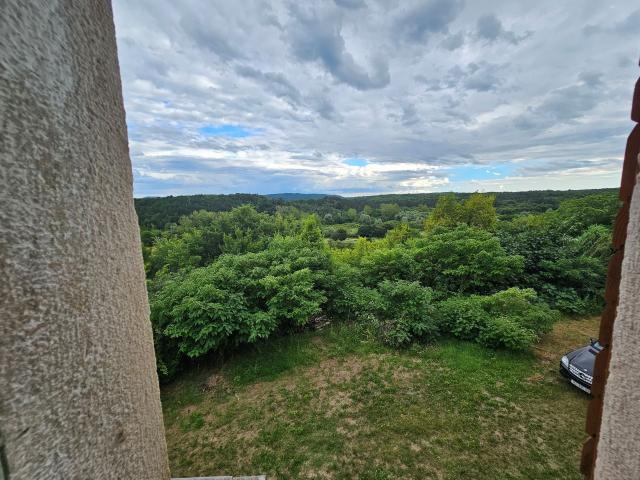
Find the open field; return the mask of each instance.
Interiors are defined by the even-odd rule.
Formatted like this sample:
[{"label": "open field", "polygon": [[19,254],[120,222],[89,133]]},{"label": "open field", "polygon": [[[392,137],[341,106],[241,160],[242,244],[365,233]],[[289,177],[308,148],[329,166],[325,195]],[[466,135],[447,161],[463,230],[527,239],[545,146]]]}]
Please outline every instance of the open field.
[{"label": "open field", "polygon": [[520,354],[486,349],[471,343],[445,340],[399,352],[365,340],[354,326],[339,326],[277,340],[242,353],[220,365],[205,366],[182,375],[179,380],[163,388],[162,396],[172,476],[267,474],[268,478],[417,479],[579,479],[578,465],[588,398],[561,378],[557,371],[560,355],[583,344],[597,334],[598,318],[560,321],[532,353]]}]

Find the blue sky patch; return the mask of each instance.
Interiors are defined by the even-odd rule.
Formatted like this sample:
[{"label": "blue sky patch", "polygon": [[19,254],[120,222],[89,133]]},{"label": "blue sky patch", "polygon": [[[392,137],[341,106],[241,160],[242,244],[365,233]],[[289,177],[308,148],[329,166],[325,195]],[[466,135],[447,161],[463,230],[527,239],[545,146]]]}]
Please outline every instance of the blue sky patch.
[{"label": "blue sky patch", "polygon": [[246,138],[257,134],[256,130],[250,129],[239,125],[227,124],[223,124],[219,125],[205,125],[198,130],[202,136],[224,137],[235,138]]},{"label": "blue sky patch", "polygon": [[503,164],[499,165],[466,165],[453,167],[449,169],[450,179],[453,181],[462,181],[485,180],[504,178],[513,171],[514,167],[510,165]]},{"label": "blue sky patch", "polygon": [[343,163],[350,166],[360,167],[364,167],[368,165],[369,163],[366,159],[358,158],[346,158]]}]

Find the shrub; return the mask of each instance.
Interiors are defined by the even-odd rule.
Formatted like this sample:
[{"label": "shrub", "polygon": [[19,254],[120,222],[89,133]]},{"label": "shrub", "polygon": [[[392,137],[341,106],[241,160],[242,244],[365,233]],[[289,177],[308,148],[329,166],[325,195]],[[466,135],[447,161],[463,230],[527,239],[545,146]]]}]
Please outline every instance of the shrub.
[{"label": "shrub", "polygon": [[331,277],[336,281],[333,288],[328,291],[330,312],[343,318],[359,320],[362,326],[373,331],[386,344],[397,347],[404,346],[414,341],[427,339],[436,335],[438,331],[437,320],[432,302],[432,289],[423,287],[417,282],[402,280],[391,281],[387,280],[380,283],[377,288],[370,288],[362,285],[358,280],[357,270],[351,267],[339,266]]},{"label": "shrub", "polygon": [[483,298],[481,302],[484,309],[489,315],[497,317],[502,315],[506,315],[517,320],[519,325],[532,331],[537,335],[547,333],[551,330],[558,315],[545,304],[538,301],[536,292],[532,289],[511,288],[487,297]]},{"label": "shrub", "polygon": [[478,343],[488,347],[494,348],[505,347],[514,350],[525,350],[531,346],[537,340],[537,336],[532,330],[522,327],[514,317],[507,316],[491,317],[483,327],[478,337]]},{"label": "shrub", "polygon": [[[608,262],[611,252],[611,227],[601,225],[587,225],[592,221],[605,221],[594,213],[594,209],[585,209],[587,217],[573,218],[566,216],[566,207],[564,213],[550,212],[544,214],[519,217],[510,222],[502,222],[499,231],[501,243],[509,253],[521,255],[525,258],[524,269],[513,284],[524,287],[534,287],[548,304],[566,313],[585,315],[602,308],[604,287]],[[590,221],[588,215],[595,215]],[[576,234],[581,233],[574,238],[571,233]],[[600,207],[595,205],[596,210]]]},{"label": "shrub", "polygon": [[559,314],[540,301],[533,289],[511,288],[492,295],[484,296],[455,297],[439,302],[437,308],[441,330],[461,339],[474,340],[483,345],[494,348],[503,347],[515,350],[524,350],[537,341],[541,335],[550,331]]},{"label": "shrub", "polygon": [[323,288],[330,265],[329,258],[314,223],[310,221],[308,230],[299,237],[277,237],[263,252],[240,255],[223,255],[210,265],[177,274],[165,276],[149,284],[151,315],[154,331],[159,374],[163,379],[171,376],[179,365],[182,356],[196,358],[210,352],[268,337],[278,329],[297,328],[306,324],[311,316],[318,313],[326,299]]},{"label": "shrub", "polygon": [[330,232],[329,237],[333,240],[340,241],[345,240],[348,236],[347,230],[343,228],[339,228]]},{"label": "shrub", "polygon": [[404,280],[413,281],[417,279],[418,273],[418,266],[415,261],[413,252],[409,249],[402,247],[394,248],[381,248],[372,251],[361,260],[361,269],[364,282],[370,286],[375,286],[384,280]]},{"label": "shrub", "polygon": [[363,224],[358,228],[357,235],[360,237],[376,238],[380,238],[384,237],[389,229],[383,224],[373,224],[375,225],[367,224]]},{"label": "shrub", "polygon": [[262,294],[267,299],[266,304],[268,308],[267,313],[274,318],[285,320],[292,326],[304,326],[311,316],[320,312],[320,305],[327,299],[322,293],[314,289],[314,275],[307,267],[289,274],[278,276],[270,275],[260,280],[260,286],[264,288]]},{"label": "shrub", "polygon": [[479,297],[452,297],[443,301],[438,304],[439,321],[441,331],[450,333],[454,336],[461,339],[472,340],[476,339],[479,335],[483,327],[489,320],[489,315],[482,307]]},{"label": "shrub", "polygon": [[516,255],[508,255],[500,244],[498,238],[488,232],[475,228],[462,226],[452,230],[436,229],[429,233],[426,238],[415,241],[416,250],[415,257],[420,273],[422,283],[442,293],[443,298],[449,294],[491,293],[512,284],[513,279],[523,270],[523,257]]},{"label": "shrub", "polygon": [[386,343],[393,346],[404,346],[414,341],[428,339],[439,333],[434,309],[432,305],[432,290],[423,287],[417,282],[401,281],[383,281],[378,288],[381,299],[378,314],[381,338]]},{"label": "shrub", "polygon": [[542,284],[541,290],[541,294],[552,307],[564,313],[571,315],[584,315],[595,311],[601,307],[600,302],[594,299],[590,301],[579,296],[575,289],[564,287],[560,288],[552,284]]}]

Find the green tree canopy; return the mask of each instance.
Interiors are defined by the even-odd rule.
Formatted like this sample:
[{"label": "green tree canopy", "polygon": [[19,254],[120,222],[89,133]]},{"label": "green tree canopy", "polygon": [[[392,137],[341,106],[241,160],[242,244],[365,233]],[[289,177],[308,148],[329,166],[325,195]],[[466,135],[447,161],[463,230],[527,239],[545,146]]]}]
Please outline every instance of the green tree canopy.
[{"label": "green tree canopy", "polygon": [[425,230],[429,231],[437,227],[444,227],[451,228],[457,225],[466,225],[487,230],[493,230],[497,223],[497,214],[494,206],[495,196],[486,194],[474,193],[467,200],[459,202],[455,194],[451,193],[439,197],[436,205],[425,221]]},{"label": "green tree canopy", "polygon": [[415,257],[418,264],[422,283],[438,291],[456,293],[490,293],[500,288],[511,285],[522,271],[524,261],[522,256],[508,254],[500,244],[498,238],[483,230],[474,227],[460,226],[452,230],[441,228],[434,230],[426,237],[415,242],[417,250]]},{"label": "green tree canopy", "polygon": [[380,205],[380,213],[383,219],[388,220],[394,219],[400,212],[400,208],[398,204],[394,203],[384,203]]}]

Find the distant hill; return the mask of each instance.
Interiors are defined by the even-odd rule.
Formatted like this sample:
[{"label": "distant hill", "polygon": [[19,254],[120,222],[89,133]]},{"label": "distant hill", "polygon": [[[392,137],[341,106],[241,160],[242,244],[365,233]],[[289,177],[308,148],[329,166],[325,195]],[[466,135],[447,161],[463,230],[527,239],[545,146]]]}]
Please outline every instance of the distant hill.
[{"label": "distant hill", "polygon": [[[422,205],[430,208],[434,207],[438,198],[446,192],[435,193],[395,194],[355,197],[343,197],[335,195],[292,193],[284,193],[268,195],[247,194],[150,197],[135,199],[135,206],[141,226],[163,228],[166,224],[178,221],[180,217],[198,210],[217,211],[227,211],[244,204],[251,204],[260,212],[274,213],[279,205],[289,205],[294,206],[307,213],[315,213],[321,216],[343,212],[351,208],[361,211],[367,206],[376,208],[385,203],[395,203],[404,208],[416,207]],[[512,192],[489,192],[496,196],[495,207],[503,219],[525,213],[538,213],[557,208],[561,201],[598,193],[616,194],[617,188],[606,189],[570,190],[561,191],[555,190]],[[472,193],[455,193],[461,200],[466,198]]]},{"label": "distant hill", "polygon": [[270,194],[264,195],[271,198],[276,198],[281,199],[286,201],[309,200],[314,200],[321,199],[327,197],[327,194],[304,193],[278,193],[274,194]]}]

